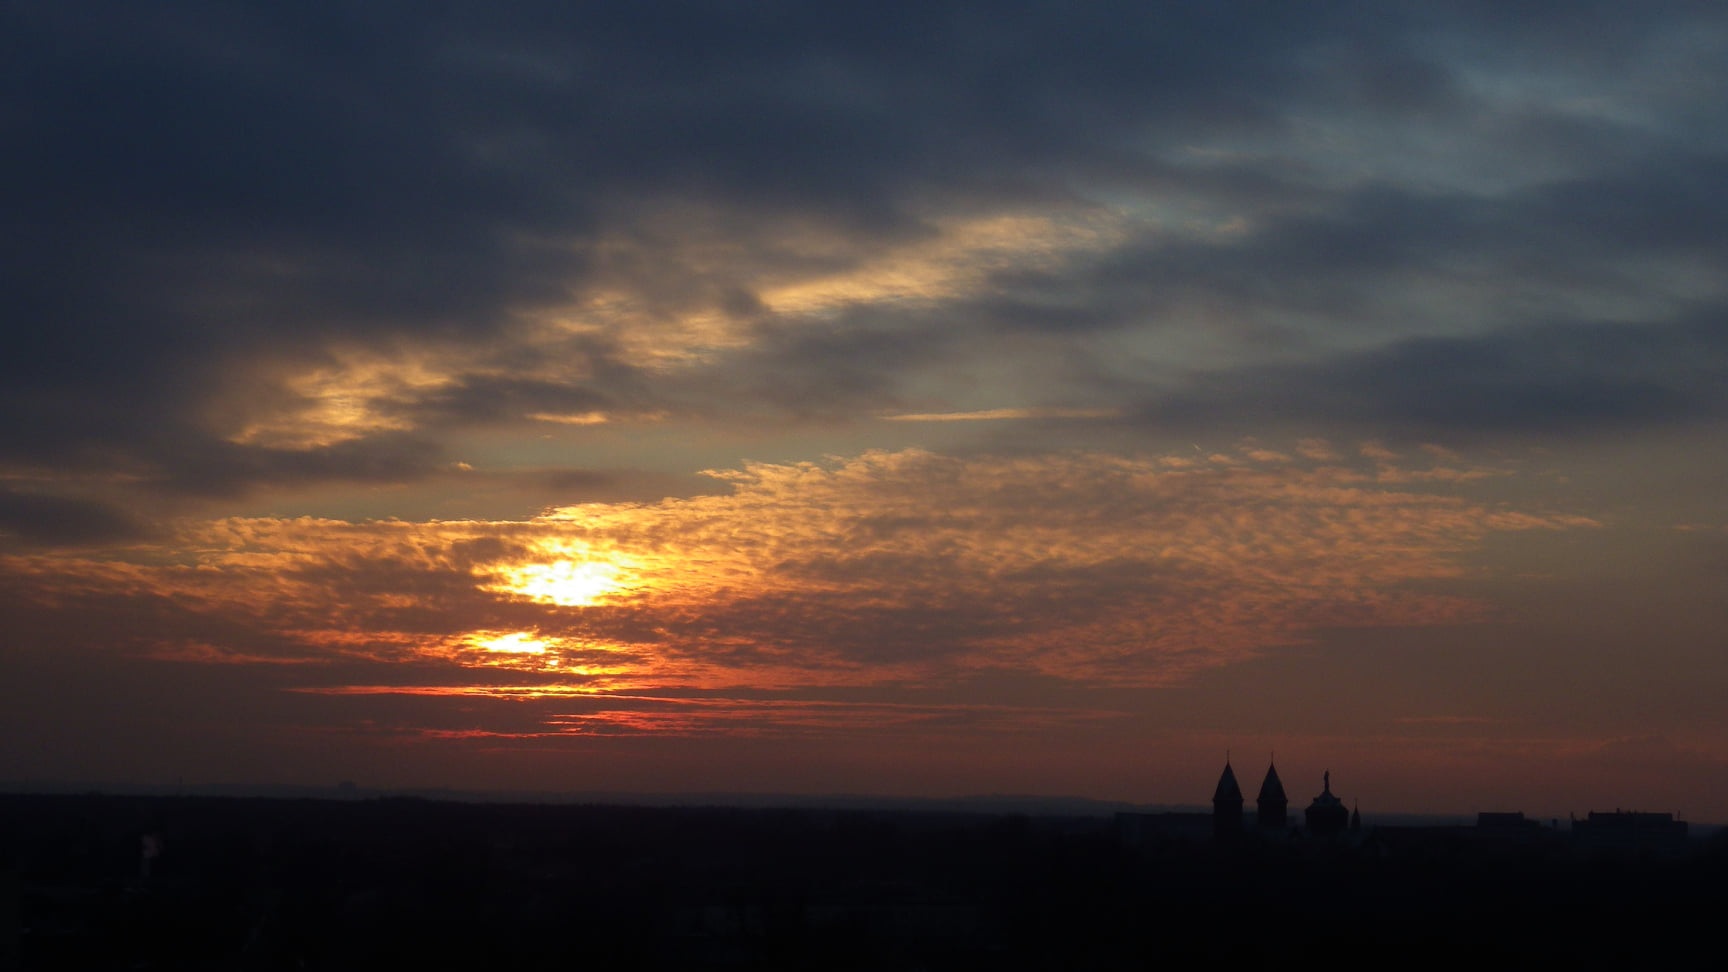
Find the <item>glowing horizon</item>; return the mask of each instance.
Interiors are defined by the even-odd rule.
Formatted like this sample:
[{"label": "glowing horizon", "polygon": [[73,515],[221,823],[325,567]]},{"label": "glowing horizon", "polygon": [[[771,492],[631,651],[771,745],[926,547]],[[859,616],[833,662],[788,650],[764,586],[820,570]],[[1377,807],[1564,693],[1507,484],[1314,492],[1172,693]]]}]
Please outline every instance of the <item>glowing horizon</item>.
[{"label": "glowing horizon", "polygon": [[1349,773],[1376,807],[1659,803],[1728,820],[1728,510],[1728,279],[1724,279],[1728,13],[1700,5],[1484,7],[1416,1],[1364,18],[1334,7],[958,4],[700,5],[676,12],[535,3],[398,12],[343,0],[304,18],[264,4],[141,14],[111,0],[0,11],[22,88],[8,111],[5,351],[0,371],[0,709],[12,718],[0,762],[17,779],[395,779],[429,786],[1031,792],[1170,802],[1211,784],[1222,751],[1272,747]]}]

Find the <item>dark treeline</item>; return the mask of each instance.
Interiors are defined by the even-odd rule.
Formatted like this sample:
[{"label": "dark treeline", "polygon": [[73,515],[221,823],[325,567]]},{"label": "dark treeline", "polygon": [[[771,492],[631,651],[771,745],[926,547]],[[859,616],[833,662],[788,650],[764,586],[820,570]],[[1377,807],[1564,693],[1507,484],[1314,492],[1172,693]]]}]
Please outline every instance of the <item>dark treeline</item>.
[{"label": "dark treeline", "polygon": [[340,801],[88,796],[0,796],[0,957],[23,969],[722,968],[1147,968],[1175,963],[1283,966],[1305,958],[1382,964],[1411,958],[1608,966],[1710,953],[1728,875],[1728,844],[1716,837],[1681,855],[1581,854],[1557,841],[1487,845],[1444,831],[1351,843],[1159,841],[1124,847],[1109,820],[865,811],[489,805],[402,799]]}]

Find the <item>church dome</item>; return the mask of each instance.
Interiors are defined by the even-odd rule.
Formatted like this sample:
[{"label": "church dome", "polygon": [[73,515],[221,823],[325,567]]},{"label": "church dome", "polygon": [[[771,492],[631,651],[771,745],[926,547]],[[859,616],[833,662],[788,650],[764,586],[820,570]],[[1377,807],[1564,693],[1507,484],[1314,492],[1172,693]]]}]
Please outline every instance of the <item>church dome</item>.
[{"label": "church dome", "polygon": [[1330,774],[1328,770],[1323,776],[1324,784],[1323,792],[1314,799],[1305,812],[1308,829],[1312,836],[1325,836],[1341,833],[1348,827],[1350,813],[1342,801],[1330,791]]}]

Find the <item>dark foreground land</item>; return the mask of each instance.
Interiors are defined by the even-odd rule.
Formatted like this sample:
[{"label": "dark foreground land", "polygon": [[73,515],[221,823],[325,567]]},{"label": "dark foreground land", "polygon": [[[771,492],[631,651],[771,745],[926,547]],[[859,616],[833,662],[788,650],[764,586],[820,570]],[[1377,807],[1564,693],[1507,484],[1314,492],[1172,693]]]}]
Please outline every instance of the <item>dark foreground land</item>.
[{"label": "dark foreground land", "polygon": [[1308,957],[1330,963],[1535,962],[1590,968],[1715,960],[1728,880],[1728,848],[1721,838],[1693,842],[1686,853],[1582,853],[1555,835],[1512,844],[1474,841],[1464,832],[1371,833],[1352,844],[1290,839],[1219,848],[1206,841],[1158,839],[1124,847],[1110,820],[916,813],[477,805],[404,799],[341,801],[89,796],[0,796],[0,967],[31,969],[720,968],[897,969],[1295,967]]}]

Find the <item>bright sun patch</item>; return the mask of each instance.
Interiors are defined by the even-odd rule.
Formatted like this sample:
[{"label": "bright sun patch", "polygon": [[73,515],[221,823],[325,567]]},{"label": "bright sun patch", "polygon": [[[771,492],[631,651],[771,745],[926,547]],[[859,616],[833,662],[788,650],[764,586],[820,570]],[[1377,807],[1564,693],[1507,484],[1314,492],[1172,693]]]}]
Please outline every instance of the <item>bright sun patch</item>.
[{"label": "bright sun patch", "polygon": [[560,560],[547,563],[535,563],[499,568],[497,580],[485,587],[489,590],[560,606],[590,606],[623,587],[623,567],[616,563],[597,560]]},{"label": "bright sun patch", "polygon": [[476,639],[474,644],[487,651],[514,654],[545,654],[549,643],[528,632],[514,632],[503,635]]}]

